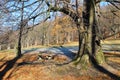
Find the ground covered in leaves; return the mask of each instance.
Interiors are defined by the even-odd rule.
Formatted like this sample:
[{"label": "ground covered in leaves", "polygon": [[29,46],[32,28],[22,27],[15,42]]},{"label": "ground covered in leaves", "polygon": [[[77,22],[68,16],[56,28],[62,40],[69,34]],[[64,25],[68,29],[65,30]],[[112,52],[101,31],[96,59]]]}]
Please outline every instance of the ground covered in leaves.
[{"label": "ground covered in leaves", "polygon": [[[115,80],[105,74],[100,72],[93,67],[89,65],[88,66],[80,65],[73,65],[73,63],[66,64],[69,60],[65,55],[61,55],[59,54],[57,55],[51,54],[55,57],[53,57],[49,59],[45,57],[44,59],[41,59],[39,54],[37,53],[30,53],[25,54],[21,57],[19,58],[15,58],[15,54],[11,53],[1,52],[0,55],[0,80]],[[120,69],[120,53],[118,52],[114,52],[110,53],[105,53],[107,64],[108,64],[119,71]],[[50,56],[45,54],[45,55],[41,56],[43,57],[45,56],[49,57]],[[118,74],[119,76],[119,73]]]}]

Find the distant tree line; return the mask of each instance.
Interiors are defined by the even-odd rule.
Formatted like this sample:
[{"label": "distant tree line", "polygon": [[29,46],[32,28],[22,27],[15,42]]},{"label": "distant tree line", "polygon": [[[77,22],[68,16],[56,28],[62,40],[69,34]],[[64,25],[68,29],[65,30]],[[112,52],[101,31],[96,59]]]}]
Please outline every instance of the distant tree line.
[{"label": "distant tree line", "polygon": [[[26,48],[32,46],[47,45],[53,45],[57,44],[58,45],[62,45],[66,43],[74,42],[78,41],[78,37],[77,28],[74,26],[76,26],[72,20],[67,16],[63,15],[62,18],[58,17],[53,21],[51,22],[52,21],[47,21],[35,26],[28,31],[27,32],[28,33],[23,34],[22,39],[22,48]],[[3,32],[5,33],[0,36],[1,42],[1,50],[6,49],[14,49],[16,47],[18,35],[18,31],[16,29],[16,31],[8,29],[10,31]],[[27,28],[26,30],[23,30],[26,32]]]}]

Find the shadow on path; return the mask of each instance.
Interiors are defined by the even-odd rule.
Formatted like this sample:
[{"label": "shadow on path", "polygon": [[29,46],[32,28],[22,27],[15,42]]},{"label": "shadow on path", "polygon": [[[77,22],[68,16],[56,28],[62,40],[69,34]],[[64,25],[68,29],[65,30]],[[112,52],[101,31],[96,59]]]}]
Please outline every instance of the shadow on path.
[{"label": "shadow on path", "polygon": [[112,78],[112,79],[116,80],[120,80],[120,76],[117,75],[107,70],[103,67],[99,65],[94,57],[90,57],[90,59],[94,67],[95,68],[101,72],[106,74]]},{"label": "shadow on path", "polygon": [[23,50],[22,54],[23,52],[23,54],[26,53],[32,52],[37,50],[39,48],[32,48],[28,50]]},{"label": "shadow on path", "polygon": [[[2,80],[8,71],[13,68],[17,60],[22,57],[16,57],[13,59],[6,62],[3,65],[0,66],[0,69],[1,71],[0,71],[0,80]],[[9,75],[7,77],[9,77]],[[2,70],[1,70],[2,69]]]},{"label": "shadow on path", "polygon": [[68,58],[73,59],[74,59],[74,58],[76,54],[71,51],[69,51],[71,50],[65,47],[61,46],[62,47],[55,47],[62,52],[64,52],[62,53],[68,57]]},{"label": "shadow on path", "polygon": [[106,54],[106,58],[109,57],[120,57],[120,54],[114,53],[104,53]]}]

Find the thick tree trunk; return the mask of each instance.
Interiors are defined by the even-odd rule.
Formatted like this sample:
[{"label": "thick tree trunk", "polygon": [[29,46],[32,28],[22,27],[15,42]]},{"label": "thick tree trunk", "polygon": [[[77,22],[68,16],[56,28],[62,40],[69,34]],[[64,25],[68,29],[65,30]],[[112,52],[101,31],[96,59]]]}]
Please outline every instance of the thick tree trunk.
[{"label": "thick tree trunk", "polygon": [[104,61],[104,56],[102,52],[101,46],[100,45],[100,41],[98,36],[97,33],[98,28],[96,20],[95,11],[95,4],[94,0],[84,0],[83,9],[83,27],[85,31],[83,33],[80,28],[79,31],[80,29],[79,36],[79,49],[77,57],[77,61],[76,61],[77,63],[81,61],[86,61],[83,63],[88,62],[86,63],[91,62],[92,62],[94,58],[94,60],[96,60],[95,62],[99,63],[103,63]]},{"label": "thick tree trunk", "polygon": [[20,29],[19,35],[17,48],[17,57],[20,57],[22,55],[21,52],[21,43],[22,33]]}]

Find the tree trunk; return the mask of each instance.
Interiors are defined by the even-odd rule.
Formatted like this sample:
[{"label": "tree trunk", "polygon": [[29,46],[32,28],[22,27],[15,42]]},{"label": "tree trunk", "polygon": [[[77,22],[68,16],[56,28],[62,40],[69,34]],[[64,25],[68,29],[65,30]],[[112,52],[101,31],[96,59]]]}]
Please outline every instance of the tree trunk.
[{"label": "tree trunk", "polygon": [[17,57],[20,57],[22,55],[21,52],[21,43],[22,33],[21,29],[20,29],[18,41],[17,52]]},{"label": "tree trunk", "polygon": [[0,50],[2,50],[2,45],[0,45]]},{"label": "tree trunk", "polygon": [[57,31],[56,38],[56,44],[59,44],[59,33]]},{"label": "tree trunk", "polygon": [[71,42],[71,37],[70,32],[67,32],[67,37],[66,35],[67,39],[67,43]]},{"label": "tree trunk", "polygon": [[85,63],[92,62],[92,64],[94,59],[95,61],[95,62],[99,63],[103,63],[104,61],[104,56],[102,52],[102,50],[100,44],[100,39],[97,34],[99,33],[97,33],[98,29],[98,26],[96,21],[95,10],[95,4],[94,0],[84,0],[83,9],[83,27],[85,31],[83,33],[81,29],[78,30],[80,30],[79,33],[79,49],[77,57],[77,59],[76,63],[83,61],[82,62],[84,61],[84,63],[87,62]]},{"label": "tree trunk", "polygon": [[26,43],[26,44],[27,49],[30,45],[30,40],[29,37]]},{"label": "tree trunk", "polygon": [[22,3],[21,13],[21,17],[20,28],[18,40],[17,49],[17,57],[20,57],[22,55],[21,52],[21,43],[22,37],[23,27],[26,25],[22,23],[24,23],[23,20],[24,7],[24,0]]},{"label": "tree trunk", "polygon": [[7,46],[8,51],[9,50],[11,49],[11,45],[9,43]]}]

